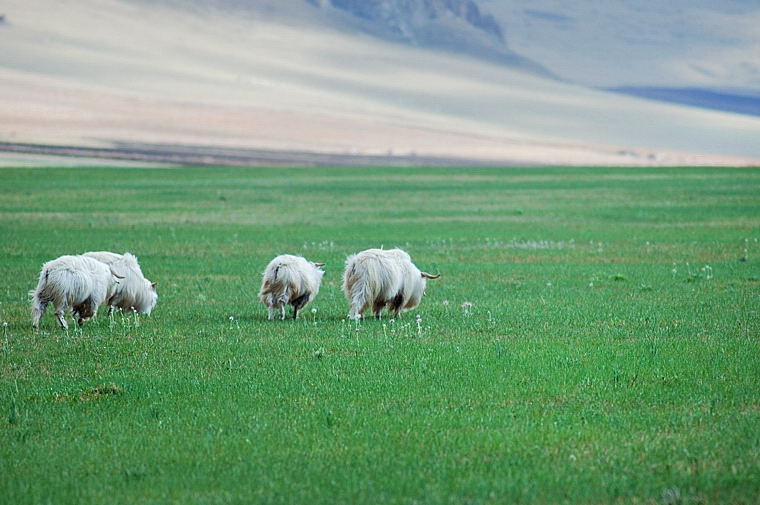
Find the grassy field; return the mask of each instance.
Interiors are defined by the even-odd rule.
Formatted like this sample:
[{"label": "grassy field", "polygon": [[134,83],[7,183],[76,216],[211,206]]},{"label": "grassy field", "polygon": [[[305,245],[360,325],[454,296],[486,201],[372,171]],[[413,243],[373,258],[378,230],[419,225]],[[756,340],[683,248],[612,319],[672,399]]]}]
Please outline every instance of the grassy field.
[{"label": "grassy field", "polygon": [[[389,168],[49,169],[0,169],[0,504],[500,504],[525,503],[758,504],[760,495],[760,170],[739,168],[551,168],[507,169]],[[48,309],[38,333],[33,333],[27,292],[35,287],[41,263],[61,255],[101,249],[136,253],[147,277],[158,283],[159,302],[151,318],[118,313],[63,332]],[[422,270],[443,275],[430,283],[421,307],[397,320],[349,322],[339,280],[347,254],[379,246],[405,248]],[[299,320],[270,321],[256,297],[263,268],[274,255],[288,252],[327,264],[321,293]]]}]

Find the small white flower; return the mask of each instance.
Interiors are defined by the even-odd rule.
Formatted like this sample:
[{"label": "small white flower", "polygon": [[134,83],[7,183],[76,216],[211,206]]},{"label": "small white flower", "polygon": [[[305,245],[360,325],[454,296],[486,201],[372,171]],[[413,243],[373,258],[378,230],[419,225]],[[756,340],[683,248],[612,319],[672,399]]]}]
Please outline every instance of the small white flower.
[{"label": "small white flower", "polygon": [[317,309],[316,308],[312,308],[311,311],[312,314],[316,314],[317,313]]},{"label": "small white flower", "polygon": [[552,282],[547,282],[546,285],[547,287],[551,287],[552,286]]},{"label": "small white flower", "polygon": [[594,287],[594,283],[592,282],[590,282],[588,286],[589,288],[593,288]]},{"label": "small white flower", "polygon": [[8,323],[7,322],[3,322],[3,327],[7,327],[8,325]]},{"label": "small white flower", "polygon": [[234,321],[234,316],[229,316],[229,320],[232,321]]},{"label": "small white flower", "polygon": [[466,309],[473,306],[472,302],[466,301],[462,303],[461,307]]},{"label": "small white flower", "polygon": [[449,301],[448,300],[444,300],[442,303],[443,306],[447,306],[449,305]]}]

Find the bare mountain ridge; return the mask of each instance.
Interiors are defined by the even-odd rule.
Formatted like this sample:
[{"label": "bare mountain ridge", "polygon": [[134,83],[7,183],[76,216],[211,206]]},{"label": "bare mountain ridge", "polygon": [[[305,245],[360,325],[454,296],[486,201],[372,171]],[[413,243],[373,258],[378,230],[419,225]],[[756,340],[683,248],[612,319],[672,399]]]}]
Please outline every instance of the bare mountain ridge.
[{"label": "bare mountain ridge", "polygon": [[545,76],[554,76],[547,69],[538,63],[510,49],[501,23],[492,15],[483,9],[473,0],[304,0],[329,14],[338,11],[349,14],[361,22],[348,23],[359,29],[387,40],[393,40],[417,46],[472,56],[526,70]]},{"label": "bare mountain ridge", "polygon": [[502,28],[492,15],[482,12],[477,4],[471,0],[307,0],[308,2],[321,7],[330,6],[349,12],[356,16],[387,26],[391,31],[412,42],[416,41],[418,28],[421,24],[434,22],[446,17],[451,16],[464,22],[471,27],[484,33],[501,43],[505,42]]}]

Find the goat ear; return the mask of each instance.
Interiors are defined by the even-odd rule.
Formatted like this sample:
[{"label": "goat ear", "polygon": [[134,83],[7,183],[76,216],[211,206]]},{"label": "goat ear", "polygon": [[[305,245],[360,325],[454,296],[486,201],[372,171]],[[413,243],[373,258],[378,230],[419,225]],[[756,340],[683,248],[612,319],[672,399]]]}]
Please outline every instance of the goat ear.
[{"label": "goat ear", "polygon": [[428,279],[436,279],[440,277],[440,274],[436,275],[433,275],[425,272],[421,272],[421,276]]},{"label": "goat ear", "polygon": [[156,281],[155,283],[154,281],[152,284],[151,282],[151,287],[155,290],[157,285]]},{"label": "goat ear", "polygon": [[325,266],[325,263],[315,263],[313,264],[317,267],[321,267]]}]

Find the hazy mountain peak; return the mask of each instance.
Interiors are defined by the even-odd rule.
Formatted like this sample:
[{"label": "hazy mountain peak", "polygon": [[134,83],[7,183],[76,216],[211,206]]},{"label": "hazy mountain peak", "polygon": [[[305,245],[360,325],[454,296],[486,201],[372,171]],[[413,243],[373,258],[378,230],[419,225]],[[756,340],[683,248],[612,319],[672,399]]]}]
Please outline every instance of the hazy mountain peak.
[{"label": "hazy mountain peak", "polygon": [[509,47],[501,24],[492,14],[485,10],[474,0],[304,0],[322,11],[327,17],[336,21],[339,26],[349,26],[379,38],[447,52],[463,54],[504,64],[544,76],[555,76],[543,66],[513,51]]},{"label": "hazy mountain peak", "polygon": [[496,41],[504,43],[502,28],[492,15],[483,12],[473,0],[306,0],[315,5],[322,7],[330,6],[350,13],[360,18],[383,25],[389,30],[409,41],[416,41],[421,31],[425,29],[426,25],[450,18],[458,20]]}]

